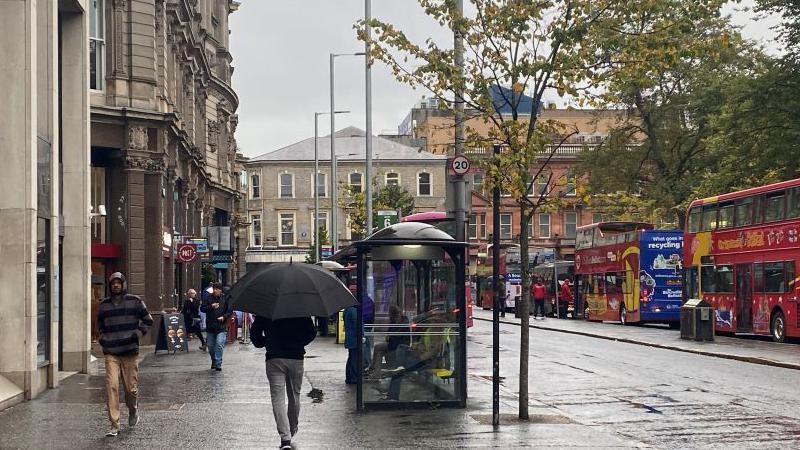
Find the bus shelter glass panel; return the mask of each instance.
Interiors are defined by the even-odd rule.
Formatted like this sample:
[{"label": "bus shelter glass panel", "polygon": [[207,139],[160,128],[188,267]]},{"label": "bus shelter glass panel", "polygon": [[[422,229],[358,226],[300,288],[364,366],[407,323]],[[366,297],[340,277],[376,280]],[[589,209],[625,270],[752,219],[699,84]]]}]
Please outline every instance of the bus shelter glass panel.
[{"label": "bus shelter glass panel", "polygon": [[374,282],[374,316],[370,318],[365,308],[363,331],[365,340],[363,361],[366,367],[362,380],[364,405],[392,402],[435,402],[460,401],[460,384],[465,377],[458,374],[462,352],[461,346],[464,341],[459,324],[459,303],[456,297],[456,269],[451,259],[444,257],[438,260],[401,260],[372,262]]}]

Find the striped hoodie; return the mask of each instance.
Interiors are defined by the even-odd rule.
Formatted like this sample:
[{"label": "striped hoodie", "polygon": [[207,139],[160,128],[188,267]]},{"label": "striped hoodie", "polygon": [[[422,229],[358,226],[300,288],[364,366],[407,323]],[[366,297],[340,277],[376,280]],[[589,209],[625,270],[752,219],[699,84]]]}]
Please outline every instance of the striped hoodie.
[{"label": "striped hoodie", "polygon": [[121,273],[117,272],[109,277],[109,282],[114,279],[120,279],[123,283],[123,289],[121,294],[107,297],[101,302],[98,312],[97,325],[100,336],[99,341],[103,349],[103,353],[118,356],[124,356],[138,354],[139,338],[146,334],[154,322],[141,298],[127,293],[127,286],[125,278]]}]

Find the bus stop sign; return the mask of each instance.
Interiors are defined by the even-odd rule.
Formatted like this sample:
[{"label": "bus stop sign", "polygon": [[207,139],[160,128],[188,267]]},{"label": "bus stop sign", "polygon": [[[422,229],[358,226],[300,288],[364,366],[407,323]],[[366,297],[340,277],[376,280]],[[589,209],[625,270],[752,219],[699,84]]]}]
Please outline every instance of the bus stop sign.
[{"label": "bus stop sign", "polygon": [[386,210],[382,210],[375,213],[373,219],[373,227],[376,229],[382,229],[398,223],[400,222],[399,213],[396,211]]}]

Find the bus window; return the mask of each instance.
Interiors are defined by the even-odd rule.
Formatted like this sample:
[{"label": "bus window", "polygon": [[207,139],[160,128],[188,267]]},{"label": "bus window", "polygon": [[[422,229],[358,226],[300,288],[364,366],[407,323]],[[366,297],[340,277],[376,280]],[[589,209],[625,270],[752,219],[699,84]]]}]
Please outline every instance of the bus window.
[{"label": "bus window", "polygon": [[691,209],[689,214],[688,225],[688,233],[696,233],[700,231],[700,225],[701,221],[702,213],[701,207],[695,207]]},{"label": "bus window", "polygon": [[764,292],[764,269],[762,263],[754,263],[754,277],[753,288],[754,292],[759,293]]},{"label": "bus window", "polygon": [[752,224],[759,224],[763,222],[763,207],[765,200],[764,194],[753,196],[753,219]]},{"label": "bus window", "polygon": [[685,285],[688,288],[684,291],[688,297],[685,299],[695,298],[699,298],[698,274],[698,270],[697,266],[693,266],[687,268],[685,272],[685,278],[686,276]]},{"label": "bus window", "polygon": [[753,197],[748,197],[746,198],[735,200],[735,227],[750,226],[753,222]]},{"label": "bus window", "polygon": [[795,265],[794,261],[788,261],[784,263],[785,265],[785,278],[787,282],[787,287],[786,292],[792,292],[795,287],[794,282],[795,284]]},{"label": "bus window", "polygon": [[718,228],[728,228],[734,225],[734,202],[721,203],[719,207],[718,218]]},{"label": "bus window", "polygon": [[766,198],[765,213],[765,222],[770,222],[782,220],[784,219],[785,207],[785,198],[784,191],[779,191],[777,192],[769,193]]},{"label": "bus window", "polygon": [[716,274],[717,278],[716,285],[716,292],[723,293],[731,293],[734,291],[733,274],[733,266],[727,265],[721,266],[716,266]]},{"label": "bus window", "polygon": [[716,229],[717,225],[717,204],[712,204],[703,206],[701,231],[708,231]]},{"label": "bus window", "polygon": [[716,274],[714,266],[710,265],[702,265],[701,268],[701,288],[702,292],[707,293],[713,293],[717,292],[716,287]]},{"label": "bus window", "polygon": [[611,294],[616,294],[621,293],[620,287],[617,281],[617,273],[605,273],[605,283],[606,293]]},{"label": "bus window", "polygon": [[800,187],[795,187],[789,191],[790,193],[788,200],[787,206],[786,217],[788,219],[796,218],[800,217]]},{"label": "bus window", "polygon": [[787,292],[787,281],[785,275],[785,263],[781,262],[777,262],[773,263],[768,263],[764,264],[764,284],[765,292],[770,293],[780,293]]}]

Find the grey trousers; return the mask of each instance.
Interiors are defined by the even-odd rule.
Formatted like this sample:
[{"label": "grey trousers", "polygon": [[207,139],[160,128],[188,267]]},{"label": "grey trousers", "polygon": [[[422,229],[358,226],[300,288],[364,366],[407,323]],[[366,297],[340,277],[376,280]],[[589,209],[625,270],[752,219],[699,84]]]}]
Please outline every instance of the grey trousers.
[{"label": "grey trousers", "polygon": [[[300,405],[300,397],[304,371],[303,360],[277,358],[266,361],[266,372],[270,387],[270,392],[273,412],[278,432],[282,441],[290,441],[293,435],[297,432],[299,419]],[[288,396],[288,409],[286,403],[286,396]]]}]

